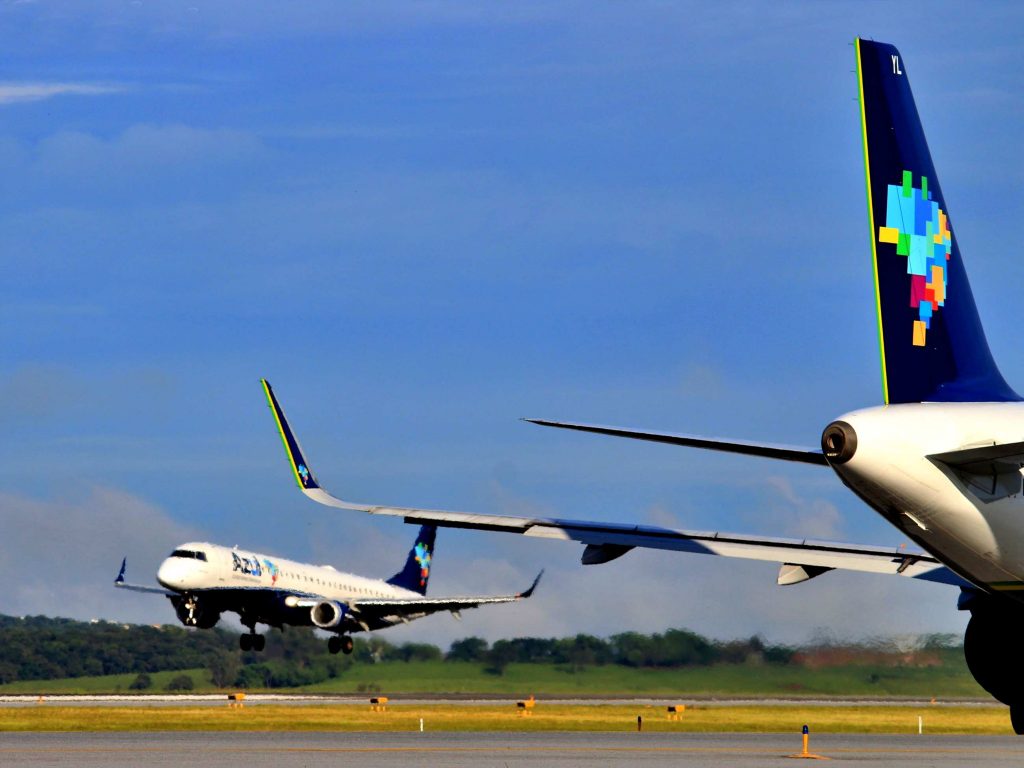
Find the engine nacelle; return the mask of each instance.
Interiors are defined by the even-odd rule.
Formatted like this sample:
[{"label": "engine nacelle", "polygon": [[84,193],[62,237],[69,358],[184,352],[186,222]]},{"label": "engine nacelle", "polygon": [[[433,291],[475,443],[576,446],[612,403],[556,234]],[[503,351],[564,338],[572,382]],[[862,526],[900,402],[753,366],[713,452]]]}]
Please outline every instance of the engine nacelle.
[{"label": "engine nacelle", "polygon": [[183,625],[205,629],[210,629],[218,623],[221,615],[220,611],[213,608],[198,597],[193,595],[171,598],[177,615]]},{"label": "engine nacelle", "polygon": [[346,606],[333,601],[323,601],[318,603],[311,608],[311,620],[314,625],[320,628],[333,628],[338,626],[344,619],[348,612]]}]

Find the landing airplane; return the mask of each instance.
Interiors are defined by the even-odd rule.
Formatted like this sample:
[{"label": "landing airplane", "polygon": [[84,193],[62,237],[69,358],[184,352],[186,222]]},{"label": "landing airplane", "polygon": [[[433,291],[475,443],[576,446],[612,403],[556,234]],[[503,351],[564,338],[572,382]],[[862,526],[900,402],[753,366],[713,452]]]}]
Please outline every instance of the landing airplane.
[{"label": "landing airplane", "polygon": [[1024,401],[1006,383],[992,357],[973,298],[945,200],[931,158],[909,84],[907,66],[896,47],[857,38],[855,47],[884,405],[847,412],[824,427],[820,450],[560,421],[529,420],[547,426],[831,467],[843,484],[918,546],[920,550],[677,530],[632,524],[474,514],[348,503],[328,494],[315,480],[268,385],[265,392],[286,437],[286,447],[300,487],[310,499],[333,507],[403,517],[406,521],[496,531],[582,542],[584,564],[602,564],[640,547],[779,561],[778,584],[797,584],[836,569],[870,571],[944,583],[960,588],[958,607],[971,613],[965,639],[965,660],[978,683],[1009,708],[1015,732],[1024,733],[1024,657],[1017,648],[1024,628],[1024,505],[1021,470],[1024,465]]},{"label": "landing airplane", "polygon": [[134,591],[162,594],[169,598],[182,625],[212,629],[225,611],[237,612],[250,633],[239,636],[242,651],[263,651],[266,638],[254,630],[257,622],[282,629],[284,625],[314,626],[332,633],[327,644],[331,654],[353,652],[351,633],[381,629],[439,612],[449,612],[458,619],[461,611],[487,604],[508,603],[531,597],[541,574],[525,592],[508,596],[429,598],[425,597],[433,558],[436,526],[423,525],[401,571],[385,581],[336,571],[332,566],[316,566],[203,542],[183,543],[161,564],[156,577],[162,589],[125,583],[126,559],[122,564],[114,586]]}]

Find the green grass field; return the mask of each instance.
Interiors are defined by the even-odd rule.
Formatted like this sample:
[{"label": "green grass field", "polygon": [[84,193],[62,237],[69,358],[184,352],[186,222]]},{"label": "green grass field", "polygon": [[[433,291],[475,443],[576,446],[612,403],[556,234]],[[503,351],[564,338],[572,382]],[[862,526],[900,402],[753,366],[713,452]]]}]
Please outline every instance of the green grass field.
[{"label": "green grass field", "polygon": [[944,667],[912,668],[849,666],[810,671],[796,666],[736,665],[673,669],[636,669],[612,665],[586,668],[577,672],[546,665],[510,664],[501,676],[486,674],[478,663],[427,662],[354,666],[342,678],[311,686],[305,690],[320,692],[356,692],[376,687],[380,691],[527,694],[531,692],[562,695],[585,694],[661,695],[678,694],[772,695],[803,696],[833,695],[847,696],[988,697],[964,668],[951,670]]},{"label": "green grass field", "polygon": [[[136,673],[90,677],[67,678],[45,681],[21,681],[0,685],[0,695],[7,694],[94,694],[135,693],[128,688],[136,678]],[[192,679],[195,690],[190,692],[210,692],[218,690],[211,685],[208,672],[200,669],[150,673],[152,687],[137,693],[163,693],[170,680],[181,675],[187,675]]]},{"label": "green grass field", "polygon": [[520,716],[511,700],[507,705],[483,706],[436,705],[394,705],[386,712],[371,712],[367,705],[295,706],[251,705],[244,708],[212,707],[84,707],[44,705],[0,709],[0,731],[418,731],[421,717],[425,728],[434,731],[636,731],[638,715],[643,717],[644,731],[705,732],[792,732],[795,740],[803,724],[808,724],[814,733],[917,733],[918,717],[922,717],[927,734],[1010,734],[1008,711],[1000,707],[933,707],[928,705],[888,707],[714,706],[688,706],[678,721],[668,721],[664,707],[606,706],[548,706],[540,699],[532,716]]},{"label": "green grass field", "polygon": [[[510,664],[500,676],[486,673],[481,664],[462,662],[393,662],[376,664],[355,664],[336,679],[304,688],[276,689],[281,692],[350,693],[488,693],[514,696],[537,695],[561,695],[695,696],[702,695],[908,697],[921,698],[988,698],[964,667],[894,667],[863,665],[849,665],[811,671],[797,666],[735,665],[674,669],[634,669],[615,665],[588,667],[576,672],[561,667],[539,664]],[[135,674],[100,677],[87,677],[45,681],[23,681],[0,686],[0,694],[23,693],[127,693]],[[183,672],[152,673],[153,686],[142,693],[162,693],[169,680]],[[197,692],[215,691],[205,670],[189,670]]]}]

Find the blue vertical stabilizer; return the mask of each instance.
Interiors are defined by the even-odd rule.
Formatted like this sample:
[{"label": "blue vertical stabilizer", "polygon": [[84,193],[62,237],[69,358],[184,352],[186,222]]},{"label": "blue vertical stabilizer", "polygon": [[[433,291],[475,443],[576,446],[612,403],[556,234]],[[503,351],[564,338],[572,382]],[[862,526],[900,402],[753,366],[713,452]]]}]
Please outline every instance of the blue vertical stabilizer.
[{"label": "blue vertical stabilizer", "polygon": [[856,45],[871,238],[874,265],[884,394],[886,403],[1010,401],[1022,400],[1005,382],[991,355],[965,271],[947,207],[932,161],[911,91],[906,66],[898,50],[891,45],[858,39]]},{"label": "blue vertical stabilizer", "polygon": [[410,551],[403,569],[388,580],[387,583],[425,595],[429,578],[436,534],[436,526],[424,525],[420,529],[413,547]]}]

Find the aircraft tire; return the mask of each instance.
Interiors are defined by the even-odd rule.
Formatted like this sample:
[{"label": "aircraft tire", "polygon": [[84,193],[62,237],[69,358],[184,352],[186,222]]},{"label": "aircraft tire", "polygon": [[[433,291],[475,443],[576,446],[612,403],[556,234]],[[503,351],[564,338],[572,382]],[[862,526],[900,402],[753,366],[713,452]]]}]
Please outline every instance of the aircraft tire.
[{"label": "aircraft tire", "polygon": [[253,636],[249,634],[241,634],[239,640],[239,644],[240,648],[244,653],[253,649]]},{"label": "aircraft tire", "polygon": [[1024,665],[1021,661],[1017,643],[1024,625],[1019,614],[1009,610],[990,609],[973,613],[964,638],[964,653],[968,668],[977,682],[996,699],[1006,705],[1022,707],[1020,723],[1024,724]]},{"label": "aircraft tire", "polygon": [[336,654],[342,650],[342,638],[337,635],[332,635],[328,640],[328,649],[331,654]]},{"label": "aircraft tire", "polygon": [[351,637],[346,635],[342,637],[340,645],[341,649],[344,654],[348,655],[352,653],[354,648],[354,643]]},{"label": "aircraft tire", "polygon": [[1024,703],[1010,705],[1010,712],[1011,724],[1015,734],[1018,735],[1024,735]]},{"label": "aircraft tire", "polygon": [[266,639],[264,635],[254,634],[252,637],[253,650],[257,652],[262,652],[265,647]]}]

